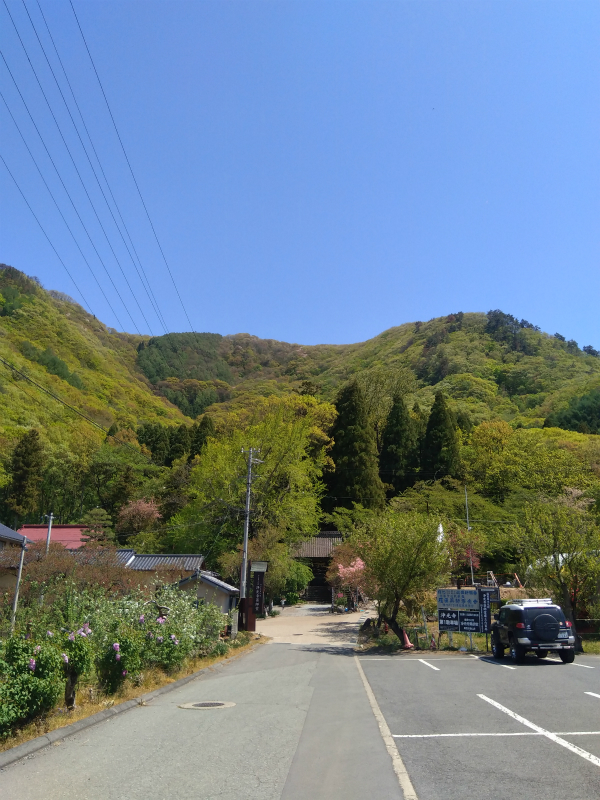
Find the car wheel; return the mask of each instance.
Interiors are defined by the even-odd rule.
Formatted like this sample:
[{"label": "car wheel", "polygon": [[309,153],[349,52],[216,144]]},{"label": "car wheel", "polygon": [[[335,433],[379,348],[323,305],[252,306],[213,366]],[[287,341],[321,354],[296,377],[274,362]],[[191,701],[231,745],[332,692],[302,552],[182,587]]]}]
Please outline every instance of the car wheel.
[{"label": "car wheel", "polygon": [[492,653],[494,658],[499,660],[504,658],[505,652],[504,648],[497,637],[492,637],[492,641],[491,643],[492,649]]},{"label": "car wheel", "polygon": [[573,663],[575,659],[575,654],[574,650],[563,650],[559,652],[560,658],[563,663]]},{"label": "car wheel", "polygon": [[546,658],[548,655],[549,650],[537,650],[536,653],[537,657],[541,659]]},{"label": "car wheel", "polygon": [[525,651],[523,647],[514,642],[514,640],[511,640],[510,645],[510,654],[511,660],[515,663],[523,663],[525,655]]}]

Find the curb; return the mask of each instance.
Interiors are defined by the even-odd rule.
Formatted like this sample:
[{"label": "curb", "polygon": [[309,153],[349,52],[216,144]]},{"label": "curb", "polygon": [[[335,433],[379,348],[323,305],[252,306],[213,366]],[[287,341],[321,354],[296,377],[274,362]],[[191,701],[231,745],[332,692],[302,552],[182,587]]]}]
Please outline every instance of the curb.
[{"label": "curb", "polygon": [[260,643],[256,642],[245,652],[233,655],[215,664],[203,668],[170,684],[168,684],[153,691],[111,707],[78,721],[62,727],[0,753],[0,770],[56,742],[67,738],[81,731],[91,727],[112,717],[149,702],[159,696],[181,687],[199,677],[204,673],[222,669],[237,657],[250,653]]}]

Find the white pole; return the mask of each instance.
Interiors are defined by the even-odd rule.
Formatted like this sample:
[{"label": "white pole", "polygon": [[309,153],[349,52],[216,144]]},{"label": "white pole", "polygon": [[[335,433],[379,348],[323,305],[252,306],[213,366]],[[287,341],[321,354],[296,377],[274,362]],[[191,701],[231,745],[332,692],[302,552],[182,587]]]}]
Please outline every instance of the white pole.
[{"label": "white pole", "polygon": [[19,592],[25,551],[26,549],[26,543],[24,539],[22,545],[17,576],[17,581],[13,600],[11,616],[11,636],[13,635],[14,631]]},{"label": "white pole", "polygon": [[46,548],[45,552],[47,556],[48,555],[51,537],[52,524],[53,520],[53,514],[52,511],[48,517],[48,525],[46,543]]}]

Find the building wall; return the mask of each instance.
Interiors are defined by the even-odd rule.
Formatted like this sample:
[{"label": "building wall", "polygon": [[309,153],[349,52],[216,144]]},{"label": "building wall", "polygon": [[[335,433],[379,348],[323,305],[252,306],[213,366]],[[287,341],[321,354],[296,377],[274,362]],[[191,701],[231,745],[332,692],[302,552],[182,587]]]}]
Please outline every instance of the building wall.
[{"label": "building wall", "polygon": [[211,603],[221,608],[222,612],[226,614],[230,611],[230,595],[214,586],[198,582],[197,595],[198,599],[204,599],[207,603]]}]

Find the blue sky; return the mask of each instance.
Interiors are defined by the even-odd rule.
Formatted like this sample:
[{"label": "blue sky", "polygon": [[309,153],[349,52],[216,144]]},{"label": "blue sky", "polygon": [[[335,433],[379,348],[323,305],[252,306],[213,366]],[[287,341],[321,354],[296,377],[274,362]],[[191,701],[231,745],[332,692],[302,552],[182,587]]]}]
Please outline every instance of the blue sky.
[{"label": "blue sky", "polygon": [[[240,332],[305,344],[357,342],[401,323],[463,311],[501,310],[600,349],[600,182],[598,134],[600,119],[600,5],[596,2],[427,1],[207,2],[95,2],[73,1],[150,215],[194,329],[225,334]],[[107,209],[20,0],[6,1],[104,228],[104,236],[53,121],[4,6],[0,7],[0,38],[3,53],[90,236],[86,236],[0,58],[1,90],[99,283],[91,275],[46,190],[1,100],[1,154],[94,313],[113,327],[156,334],[190,328],[147,222],[67,0],[39,0],[104,169],[165,321],[162,327]],[[82,300],[0,161],[0,260],[39,277],[45,285]],[[25,1],[74,114],[78,118],[35,0]]]}]

